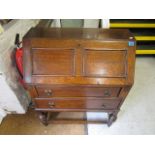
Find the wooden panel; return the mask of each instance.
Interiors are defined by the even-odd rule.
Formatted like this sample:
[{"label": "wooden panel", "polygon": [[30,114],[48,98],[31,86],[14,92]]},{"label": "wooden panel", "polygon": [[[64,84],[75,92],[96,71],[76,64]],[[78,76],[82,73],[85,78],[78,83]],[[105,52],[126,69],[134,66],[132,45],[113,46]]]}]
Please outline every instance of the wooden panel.
[{"label": "wooden panel", "polygon": [[46,75],[55,76],[70,75],[74,75],[75,69],[75,55],[74,50],[66,49],[33,49],[32,52],[32,72],[33,75]]},{"label": "wooden panel", "polygon": [[86,87],[74,86],[66,87],[57,86],[49,87],[51,86],[44,87],[38,86],[36,87],[39,97],[94,97],[92,96],[99,97],[117,97],[120,91],[120,88],[118,87],[110,87],[112,88],[104,87]]},{"label": "wooden panel", "polygon": [[36,99],[36,105],[35,105],[37,109],[112,109],[117,108],[120,102],[120,99],[101,99],[90,98],[92,99],[73,98],[67,99],[64,98],[60,99]]},{"label": "wooden panel", "polygon": [[126,77],[127,73],[127,51],[125,50],[100,50],[86,49],[85,51],[84,49],[83,66],[83,74],[86,76],[105,77]]},{"label": "wooden panel", "polygon": [[[33,28],[25,36],[23,40],[24,58],[23,57],[24,81],[30,87],[29,91],[35,104],[35,110],[41,111],[41,115],[39,117],[46,126],[48,122],[48,111],[53,112],[60,111],[102,111],[107,112],[109,116],[108,121],[108,125],[109,125],[116,120],[118,112],[128,92],[134,81],[135,55],[136,44],[133,35],[127,30],[118,30],[86,29],[65,29],[61,28],[55,29],[41,29]],[[132,42],[132,44],[128,43]]]}]

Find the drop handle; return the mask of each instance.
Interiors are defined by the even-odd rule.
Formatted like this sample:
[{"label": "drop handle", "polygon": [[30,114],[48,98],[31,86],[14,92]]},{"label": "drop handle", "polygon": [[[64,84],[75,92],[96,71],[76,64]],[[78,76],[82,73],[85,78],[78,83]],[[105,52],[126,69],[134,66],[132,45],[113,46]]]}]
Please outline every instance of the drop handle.
[{"label": "drop handle", "polygon": [[103,109],[104,108],[107,107],[103,104],[101,105]]},{"label": "drop handle", "polygon": [[49,102],[48,104],[50,108],[51,108],[55,107],[55,103],[53,102]]},{"label": "drop handle", "polygon": [[50,90],[45,90],[45,94],[46,92],[47,96],[51,96],[52,95],[52,91]]},{"label": "drop handle", "polygon": [[104,96],[109,97],[110,97],[110,93],[107,89],[105,92],[104,90]]}]

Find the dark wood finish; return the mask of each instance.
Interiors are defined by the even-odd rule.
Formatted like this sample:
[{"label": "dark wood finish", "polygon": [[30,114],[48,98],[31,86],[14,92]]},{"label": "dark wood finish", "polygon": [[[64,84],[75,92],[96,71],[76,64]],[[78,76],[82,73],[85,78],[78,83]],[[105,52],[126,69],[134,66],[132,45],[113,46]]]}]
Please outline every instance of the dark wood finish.
[{"label": "dark wood finish", "polygon": [[61,76],[70,75],[74,75],[75,71],[75,57],[74,50],[58,49],[36,49],[32,51],[32,56],[33,60],[32,69],[33,72],[32,73],[33,76],[38,75]]},{"label": "dark wood finish", "polygon": [[127,54],[126,50],[89,50],[88,49],[84,51],[84,61],[83,65],[84,65],[83,71],[85,76],[105,77],[123,77],[121,78],[126,77],[127,71],[126,72],[127,62],[126,60]]},{"label": "dark wood finish", "polygon": [[23,41],[24,55],[23,59],[24,71],[24,80],[32,97],[32,101],[34,102],[36,110],[40,112],[39,115],[40,120],[46,125],[48,124],[48,112],[74,111],[103,111],[109,113],[109,118],[106,123],[110,126],[117,118],[117,114],[134,81],[135,49],[135,39],[129,31],[125,29],[115,29],[111,30],[105,29],[95,29],[61,28],[32,28],[24,37]]},{"label": "dark wood finish", "polygon": [[111,97],[118,97],[119,93],[121,89],[120,87],[96,87],[74,86],[36,86],[36,89],[38,93],[39,98],[40,97],[48,98],[57,97],[89,97],[106,97],[104,98]]},{"label": "dark wood finish", "polygon": [[108,118],[107,125],[110,127],[112,123],[116,121],[117,117],[117,113],[120,111],[116,110],[112,112],[110,112],[108,113],[109,117]]},{"label": "dark wood finish", "polygon": [[38,116],[41,122],[46,126],[48,125],[48,112],[44,112],[40,111],[38,112]]},{"label": "dark wood finish", "polygon": [[121,100],[119,99],[112,99],[94,98],[60,98],[58,99],[37,99],[35,100],[36,104],[36,108],[39,109],[57,109],[69,109],[67,108],[74,109],[105,109],[103,110],[110,109],[116,109],[118,106]]}]

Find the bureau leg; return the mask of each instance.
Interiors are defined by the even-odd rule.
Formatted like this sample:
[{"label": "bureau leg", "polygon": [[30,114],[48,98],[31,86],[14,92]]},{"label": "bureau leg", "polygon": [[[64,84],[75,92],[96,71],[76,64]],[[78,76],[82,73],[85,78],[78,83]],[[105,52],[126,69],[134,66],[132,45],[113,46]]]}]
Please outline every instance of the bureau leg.
[{"label": "bureau leg", "polygon": [[108,115],[108,121],[107,124],[109,128],[112,124],[112,123],[116,121],[117,117],[117,115],[118,111],[115,111],[111,113],[108,113],[109,117]]},{"label": "bureau leg", "polygon": [[38,112],[40,121],[46,126],[48,125],[48,112]]}]

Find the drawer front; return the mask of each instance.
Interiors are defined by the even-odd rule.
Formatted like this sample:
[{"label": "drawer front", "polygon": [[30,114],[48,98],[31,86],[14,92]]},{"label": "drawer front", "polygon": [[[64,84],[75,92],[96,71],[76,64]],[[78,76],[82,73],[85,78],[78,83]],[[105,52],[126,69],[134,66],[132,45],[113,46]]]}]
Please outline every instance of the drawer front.
[{"label": "drawer front", "polygon": [[119,99],[36,99],[35,101],[35,105],[36,109],[116,109],[119,104],[121,100]]},{"label": "drawer front", "polygon": [[51,97],[49,98],[54,97],[106,97],[104,98],[113,97],[117,97],[119,94],[121,88],[118,87],[108,88],[86,87],[36,87],[38,94],[39,97]]}]

